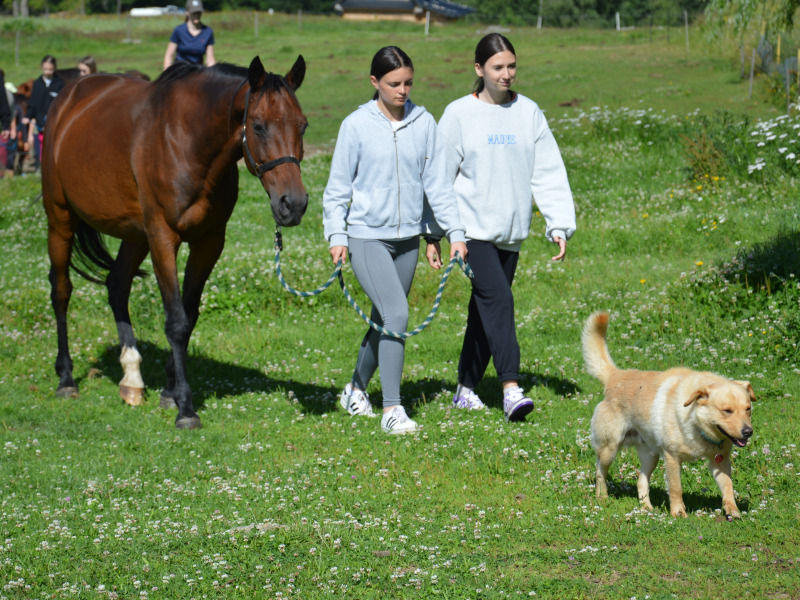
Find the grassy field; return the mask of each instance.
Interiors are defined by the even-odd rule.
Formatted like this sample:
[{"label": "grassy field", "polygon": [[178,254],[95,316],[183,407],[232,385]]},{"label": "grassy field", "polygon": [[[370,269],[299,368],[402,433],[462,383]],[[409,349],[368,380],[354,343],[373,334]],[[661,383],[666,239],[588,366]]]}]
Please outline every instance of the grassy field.
[{"label": "grassy field", "polygon": [[[564,110],[558,105],[568,103],[576,107],[645,108],[677,114],[723,109],[755,116],[773,116],[785,111],[785,99],[771,98],[765,86],[756,85],[750,99],[748,82],[739,78],[739,49],[723,54],[720,47],[707,45],[701,32],[692,30],[688,50],[682,29],[654,31],[652,39],[648,30],[609,31],[514,28],[507,32],[520,57],[517,90],[535,99],[549,113]],[[304,16],[301,25],[296,16],[259,14],[257,38],[253,13],[206,14],[205,21],[215,29],[217,59],[245,65],[258,54],[269,70],[286,73],[298,54],[303,54],[308,64],[307,78],[298,95],[311,123],[305,139],[313,147],[332,145],[342,118],[372,95],[368,77],[370,59],[377,49],[388,44],[399,45],[413,58],[416,69],[414,99],[425,106],[438,118],[449,101],[470,91],[475,76],[471,63],[475,45],[485,31],[475,24],[434,25],[426,38],[422,26],[393,22],[353,23],[332,17]],[[18,83],[39,76],[39,62],[45,53],[54,54],[62,67],[73,67],[87,53],[95,56],[102,71],[138,69],[154,78],[159,74],[171,28],[181,22],[180,17],[129,19],[125,17],[54,17],[36,22],[40,31],[22,36],[18,66],[11,63],[16,50],[14,33],[0,33],[0,53],[5,59],[6,80]]]},{"label": "grassy field", "polygon": [[[0,385],[0,598],[483,598],[716,599],[729,596],[778,599],[800,598],[800,494],[795,395],[800,383],[800,239],[798,117],[782,118],[765,95],[750,101],[729,60],[697,48],[688,57],[683,39],[649,41],[646,33],[514,30],[510,34],[525,65],[519,89],[541,101],[564,154],[578,209],[578,228],[564,263],[552,264],[540,217],[522,251],[515,289],[524,383],[537,405],[525,424],[505,424],[499,404],[500,385],[491,369],[478,391],[491,408],[485,413],[456,411],[450,405],[469,292],[467,279],[454,272],[434,324],[407,344],[404,403],[422,432],[390,440],[373,421],[348,417],[335,400],[350,374],[364,326],[336,288],[310,300],[284,293],[273,274],[272,222],[262,188],[244,171],[239,204],[230,223],[227,247],[206,289],[200,321],[190,344],[190,377],[204,429],[175,431],[173,412],[157,408],[167,354],[160,298],[152,275],[135,285],[131,308],[149,390],[147,406],[134,410],[119,401],[117,383],[122,376],[114,324],[102,288],[76,279],[70,315],[71,346],[81,397],[68,401],[54,398],[55,328],[50,306],[44,223],[37,176],[0,180]],[[684,464],[682,478],[689,518],[672,519],[660,467],[653,478],[654,514],[642,512],[636,497],[637,458],[623,453],[613,465],[609,500],[596,503],[589,421],[603,390],[582,368],[579,340],[583,320],[598,308],[612,312],[609,346],[619,366],[656,369],[682,364],[751,381],[756,393],[751,443],[735,452],[733,479],[743,519],[729,523],[721,514],[718,488],[702,463]],[[311,122],[307,141],[319,150],[302,165],[312,204],[302,225],[284,231],[283,273],[296,288],[313,289],[331,273],[321,225],[321,196],[330,162],[328,147],[341,119],[370,93],[363,78],[373,50],[387,42],[405,47],[418,64],[415,99],[436,113],[472,84],[468,55],[479,34],[465,26],[434,30],[430,40],[406,24],[369,24],[346,36],[340,20],[308,18],[300,32],[295,18],[262,19],[258,45],[244,16],[223,14],[206,18],[217,29],[221,58],[244,63],[256,51],[285,71],[299,51],[309,59],[309,76],[299,94]],[[27,63],[50,51],[67,61],[92,51],[106,68],[141,68],[155,75],[171,21],[136,23],[137,46],[118,43],[119,20],[52,20],[25,47]],[[422,321],[435,294],[438,274],[420,264],[411,297],[412,321]],[[0,53],[7,54],[13,39],[4,34]],[[377,379],[368,392],[380,399]],[[16,82],[24,71],[7,69]],[[579,106],[558,107],[575,97]]]}]

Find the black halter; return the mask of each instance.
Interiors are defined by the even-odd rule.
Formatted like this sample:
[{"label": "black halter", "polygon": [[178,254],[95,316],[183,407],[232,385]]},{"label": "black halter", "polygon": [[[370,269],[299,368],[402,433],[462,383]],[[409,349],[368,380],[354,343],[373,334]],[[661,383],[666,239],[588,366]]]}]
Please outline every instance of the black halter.
[{"label": "black halter", "polygon": [[255,172],[255,175],[260,178],[266,172],[282,164],[288,163],[292,163],[300,166],[300,161],[296,158],[292,156],[285,156],[266,163],[259,163],[255,160],[250,151],[247,142],[246,125],[251,91],[249,88],[246,95],[243,120],[242,125],[242,141],[243,151],[246,162],[249,162]]}]

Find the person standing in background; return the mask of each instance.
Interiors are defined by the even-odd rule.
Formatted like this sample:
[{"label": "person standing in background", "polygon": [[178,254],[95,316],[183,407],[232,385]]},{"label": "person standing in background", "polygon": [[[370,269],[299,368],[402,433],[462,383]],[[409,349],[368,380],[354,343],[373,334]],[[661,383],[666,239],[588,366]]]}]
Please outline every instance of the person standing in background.
[{"label": "person standing in background", "polygon": [[93,56],[89,55],[81,59],[78,64],[79,75],[82,77],[90,74],[94,74],[98,71],[96,62]]},{"label": "person standing in background", "polygon": [[22,122],[28,126],[28,147],[34,150],[36,170],[39,168],[41,156],[41,142],[46,123],[47,113],[53,100],[64,87],[64,82],[56,75],[57,61],[52,55],[46,55],[41,62],[42,75],[34,81],[26,115]]},{"label": "person standing in background", "polygon": [[204,56],[206,66],[213,66],[216,62],[214,51],[214,37],[213,30],[201,22],[203,7],[201,0],[188,0],[186,4],[186,21],[174,29],[168,43],[164,58],[163,68],[166,69],[176,61],[202,65]]},{"label": "person standing in background", "polygon": [[13,138],[11,129],[12,119],[12,111],[8,99],[9,95],[5,87],[4,75],[4,71],[0,70],[0,179],[4,176],[8,158],[8,145]]}]

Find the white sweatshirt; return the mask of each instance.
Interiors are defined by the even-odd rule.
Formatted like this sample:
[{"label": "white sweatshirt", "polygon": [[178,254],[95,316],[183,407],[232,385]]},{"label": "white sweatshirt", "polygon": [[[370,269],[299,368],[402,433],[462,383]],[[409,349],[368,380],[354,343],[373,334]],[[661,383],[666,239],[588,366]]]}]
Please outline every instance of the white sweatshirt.
[{"label": "white sweatshirt", "polygon": [[[516,94],[512,101],[503,105],[488,104],[471,95],[460,98],[448,105],[439,123],[439,131],[448,142],[448,172],[453,177],[460,218],[466,229],[466,239],[488,241],[505,250],[518,251],[529,233],[533,213],[532,196],[546,223],[546,236],[551,242],[556,235],[567,241],[576,229],[575,209],[565,167],[558,146],[541,109],[529,98]],[[434,223],[430,228],[431,233],[439,234]]]}]

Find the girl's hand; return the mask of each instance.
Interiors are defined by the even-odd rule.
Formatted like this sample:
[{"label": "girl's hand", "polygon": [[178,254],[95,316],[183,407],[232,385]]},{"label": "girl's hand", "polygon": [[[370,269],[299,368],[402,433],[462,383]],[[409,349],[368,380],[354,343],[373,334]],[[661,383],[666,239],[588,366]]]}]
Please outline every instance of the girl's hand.
[{"label": "girl's hand", "polygon": [[565,259],[567,242],[563,239],[557,236],[553,238],[554,243],[558,244],[560,250],[559,254],[551,258],[552,261],[562,261]]},{"label": "girl's hand", "polygon": [[462,260],[466,261],[468,252],[466,244],[463,242],[456,242],[451,244],[450,252],[450,256],[451,260],[455,258],[455,254],[458,253],[462,259]]},{"label": "girl's hand", "polygon": [[426,256],[431,267],[435,269],[440,269],[442,265],[441,256],[441,252],[440,243],[438,241],[430,243],[427,243]]},{"label": "girl's hand", "polygon": [[347,260],[348,252],[348,246],[334,246],[330,248],[330,253],[332,257],[334,265],[336,265],[341,261],[343,265]]}]

